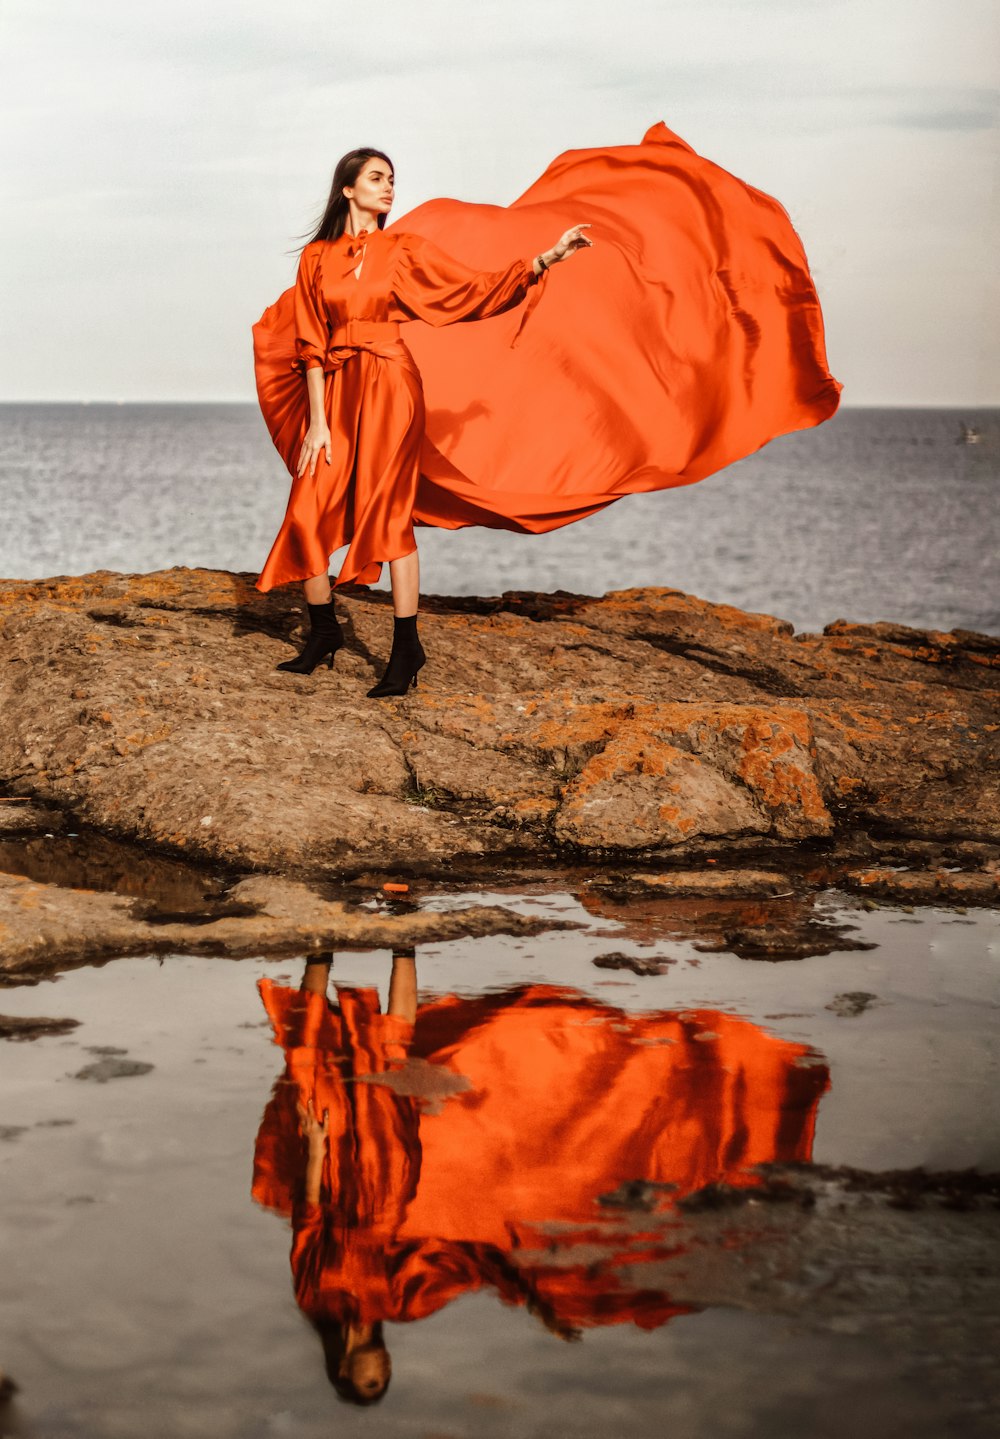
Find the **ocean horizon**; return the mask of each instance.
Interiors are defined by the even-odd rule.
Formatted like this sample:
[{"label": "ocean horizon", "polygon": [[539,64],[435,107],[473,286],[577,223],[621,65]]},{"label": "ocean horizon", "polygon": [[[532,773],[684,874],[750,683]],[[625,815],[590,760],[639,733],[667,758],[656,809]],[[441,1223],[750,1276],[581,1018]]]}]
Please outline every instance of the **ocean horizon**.
[{"label": "ocean horizon", "polygon": [[[682,589],[705,599],[781,616],[801,630],[815,630],[838,618],[861,622],[883,620],[924,628],[1000,632],[999,407],[844,406],[824,425],[777,438],[758,452],[697,484],[621,499],[596,516],[539,537],[475,528],[460,531],[418,530],[424,593],[491,595],[510,590],[569,591],[588,595],[645,585]],[[0,403],[0,467],[7,504],[0,544],[0,575],[15,580],[104,569],[143,572],[181,565],[259,573],[285,510],[289,480],[253,401],[93,401]]]}]

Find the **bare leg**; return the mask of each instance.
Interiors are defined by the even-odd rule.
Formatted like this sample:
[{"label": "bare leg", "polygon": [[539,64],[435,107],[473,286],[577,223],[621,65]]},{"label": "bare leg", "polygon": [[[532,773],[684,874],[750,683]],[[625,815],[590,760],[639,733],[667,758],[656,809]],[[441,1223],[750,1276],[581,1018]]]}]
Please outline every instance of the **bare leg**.
[{"label": "bare leg", "polygon": [[303,584],[305,598],[308,604],[324,605],[329,602],[332,592],[328,574],[324,573],[306,579]]},{"label": "bare leg", "polygon": [[327,991],[330,973],[333,961],[333,953],[327,952],[306,961],[304,972],[300,988],[304,991],[325,995]]},{"label": "bare leg", "polygon": [[390,981],[387,1013],[415,1022],[417,1010],[417,980],[414,954],[412,950],[408,952],[397,952],[393,954]]},{"label": "bare leg", "polygon": [[[415,548],[410,554],[389,562],[392,589],[394,614],[398,617],[414,616],[418,610],[420,581],[418,552]],[[307,580],[307,585],[314,582]]]}]

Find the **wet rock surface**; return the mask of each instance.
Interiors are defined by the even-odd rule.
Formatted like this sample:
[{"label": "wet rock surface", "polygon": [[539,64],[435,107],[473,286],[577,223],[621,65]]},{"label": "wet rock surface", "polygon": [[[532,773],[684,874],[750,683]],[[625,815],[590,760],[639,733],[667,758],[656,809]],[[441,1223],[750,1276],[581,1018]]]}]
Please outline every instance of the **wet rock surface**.
[{"label": "wet rock surface", "polygon": [[211,892],[200,910],[180,915],[123,894],[91,891],[54,884],[40,884],[22,876],[0,873],[0,976],[21,981],[94,960],[135,953],[188,953],[242,955],[297,953],[338,948],[410,947],[418,943],[495,934],[534,934],[560,923],[522,916],[500,906],[471,906],[442,913],[399,906],[405,912],[374,912],[343,900],[329,900],[305,883],[257,874],[235,883],[213,906]]},{"label": "wet rock surface", "polygon": [[677,1204],[690,1228],[687,1253],[675,1262],[651,1266],[649,1279],[669,1284],[677,1300],[692,1296],[757,1312],[784,1313],[812,1330],[859,1336],[875,1344],[906,1345],[913,1375],[929,1382],[938,1401],[945,1401],[956,1432],[978,1435],[992,1433],[1000,1399],[1000,1385],[993,1357],[1000,1334],[1000,1317],[989,1255],[1000,1238],[997,1176],[971,1172],[930,1174],[920,1170],[882,1174],[822,1166],[770,1167],[762,1188],[728,1190],[722,1185],[688,1196]]},{"label": "wet rock surface", "polygon": [[23,1041],[54,1035],[64,1034],[77,1027],[78,1021],[70,1018],[21,1017],[0,1014],[0,1039]]},{"label": "wet rock surface", "polygon": [[[686,875],[678,886],[671,884],[672,875],[618,874],[608,879],[598,877],[585,886],[580,896],[590,914],[618,921],[634,937],[688,941],[701,953],[731,952],[744,959],[779,961],[870,949],[873,945],[857,936],[852,918],[844,916],[842,895],[833,906],[827,891],[829,876],[827,870],[804,874],[791,869],[785,875],[735,870],[709,870],[704,888],[689,883]],[[641,970],[626,956],[603,956],[605,968],[624,967],[635,973],[660,973],[672,960],[669,954],[641,960]],[[749,878],[746,890],[741,887],[743,873]]]},{"label": "wet rock surface", "polygon": [[[356,590],[339,601],[347,642],[333,670],[302,678],[274,672],[301,637],[302,603],[290,589],[261,596],[245,575],[178,569],[136,577],[110,574],[2,584],[5,663],[0,671],[0,770],[11,796],[51,810],[115,836],[233,868],[352,874],[376,867],[417,872],[509,854],[654,853],[701,856],[714,845],[741,842],[842,848],[864,834],[873,859],[894,839],[982,846],[968,902],[996,901],[995,878],[983,870],[1000,838],[998,643],[986,636],[835,622],[821,635],[795,635],[790,624],[662,589],[623,591],[603,597],[515,594],[484,600],[427,599],[421,629],[430,660],[414,697],[376,704],[363,696],[387,650],[391,618],[386,596]],[[938,897],[956,886],[942,877]]]},{"label": "wet rock surface", "polygon": [[75,1073],[73,1077],[79,1080],[90,1081],[103,1084],[115,1079],[140,1076],[152,1072],[154,1066],[150,1063],[126,1058],[123,1051],[119,1054],[105,1054]]},{"label": "wet rock surface", "polygon": [[873,1005],[880,1002],[875,994],[864,991],[850,991],[836,996],[826,1008],[840,1017],[849,1018],[855,1018],[862,1014]]}]

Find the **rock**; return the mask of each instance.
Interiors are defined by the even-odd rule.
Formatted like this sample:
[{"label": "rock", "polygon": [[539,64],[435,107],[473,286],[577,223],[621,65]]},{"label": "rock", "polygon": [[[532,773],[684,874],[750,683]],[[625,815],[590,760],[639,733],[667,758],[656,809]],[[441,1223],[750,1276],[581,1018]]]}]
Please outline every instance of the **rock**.
[{"label": "rock", "polygon": [[5,663],[0,670],[0,773],[9,791],[114,836],[219,866],[352,876],[374,868],[420,873],[510,854],[703,852],[706,845],[856,842],[858,836],[960,841],[994,847],[1000,839],[998,644],[989,637],[837,622],[822,635],[795,635],[786,621],[707,603],[667,589],[627,590],[603,597],[509,594],[497,599],[426,600],[421,630],[430,659],[414,697],[375,704],[363,695],[388,650],[389,597],[356,589],[342,598],[347,643],[333,670],[300,677],[274,672],[301,633],[302,603],[290,587],[261,596],[244,574],[176,569],[148,575],[113,574],[1,583]]},{"label": "rock", "polygon": [[188,953],[242,955],[297,953],[337,948],[396,948],[490,934],[531,934],[568,925],[521,916],[498,906],[471,906],[439,913],[428,910],[378,915],[343,902],[325,899],[306,884],[271,876],[252,876],[232,886],[226,905],[183,920],[159,919],[141,903],[125,896],[44,885],[0,872],[0,973],[21,978],[36,977],[97,958],[139,953]]},{"label": "rock", "polygon": [[659,1208],[664,1208],[664,1203],[677,1189],[677,1184],[636,1179],[623,1182],[616,1190],[597,1196],[597,1203],[608,1209],[618,1209],[640,1213],[650,1213]]},{"label": "rock", "polygon": [[836,996],[825,1008],[840,1017],[858,1017],[874,1004],[879,1003],[877,996],[871,993],[862,991],[850,991]]},{"label": "rock", "polygon": [[66,826],[65,817],[57,810],[33,803],[29,798],[0,797],[0,835],[22,835],[43,832],[54,834],[62,833]]},{"label": "rock", "polygon": [[[775,871],[757,871],[749,869],[707,869],[702,871],[686,870],[670,870],[657,873],[641,871],[630,874],[616,883],[621,886],[667,897],[730,897],[739,898],[766,897],[775,898],[790,895],[789,874]],[[599,882],[596,887],[611,891],[615,886],[616,881]]]},{"label": "rock", "polygon": [[922,1168],[872,1171],[849,1167],[806,1163],[792,1164],[769,1163],[756,1166],[755,1172],[763,1178],[763,1188],[790,1186],[817,1197],[825,1191],[881,1196],[891,1208],[916,1208],[926,1202],[932,1202],[943,1208],[966,1211],[980,1208],[994,1211],[1000,1208],[1000,1173],[972,1169],[935,1171]]},{"label": "rock", "polygon": [[0,1038],[15,1041],[25,1041],[41,1037],[67,1033],[78,1026],[79,1021],[71,1018],[52,1019],[48,1018],[0,1015]]},{"label": "rock", "polygon": [[73,1077],[80,1080],[104,1083],[117,1078],[138,1076],[151,1072],[154,1067],[151,1063],[108,1055],[74,1073]]},{"label": "rock", "polygon": [[[777,961],[794,960],[841,951],[872,949],[875,945],[859,939],[840,912],[832,912],[824,893],[831,880],[825,867],[819,871],[782,875],[750,870],[742,872],[750,876],[750,896],[743,895],[738,882],[739,871],[720,872],[730,876],[717,888],[709,881],[702,893],[683,876],[675,893],[666,874],[629,876],[619,874],[606,881],[599,879],[586,886],[579,897],[590,915],[615,921],[629,937],[646,942],[658,939],[687,942],[702,953],[731,952],[742,958]],[[782,892],[769,894],[780,883]]]},{"label": "rock", "polygon": [[836,952],[867,951],[877,947],[876,943],[860,940],[855,936],[850,926],[826,916],[814,918],[797,914],[788,922],[740,924],[723,927],[721,941],[711,939],[699,943],[694,947],[703,952],[729,951],[741,958],[780,962],[830,954]]},{"label": "rock", "polygon": [[842,880],[848,888],[884,899],[925,904],[942,903],[948,905],[982,904],[993,905],[1000,903],[1000,874],[994,872],[966,873],[944,870],[925,872],[903,872],[887,869],[874,868],[848,870]]},{"label": "rock", "polygon": [[645,957],[629,955],[622,952],[613,952],[595,957],[592,961],[595,967],[612,970],[627,970],[639,976],[650,976],[663,974],[668,968],[676,963],[676,959],[666,956],[655,956]]},{"label": "rock", "polygon": [[178,859],[163,856],[136,845],[120,842],[91,831],[77,834],[35,835],[0,838],[0,872],[19,875],[43,883],[76,889],[108,891],[150,901],[161,911],[202,913],[222,896],[237,875],[211,872]]}]

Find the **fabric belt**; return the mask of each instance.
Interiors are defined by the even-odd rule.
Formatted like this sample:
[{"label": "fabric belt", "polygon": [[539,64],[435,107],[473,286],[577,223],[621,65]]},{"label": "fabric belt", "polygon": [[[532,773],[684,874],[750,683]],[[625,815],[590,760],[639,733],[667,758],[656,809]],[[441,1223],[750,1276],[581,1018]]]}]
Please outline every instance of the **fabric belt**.
[{"label": "fabric belt", "polygon": [[409,353],[400,338],[400,323],[391,321],[376,321],[352,319],[332,331],[324,361],[324,372],[330,373],[340,369],[357,351],[366,351],[379,357],[406,362],[410,361]]}]

